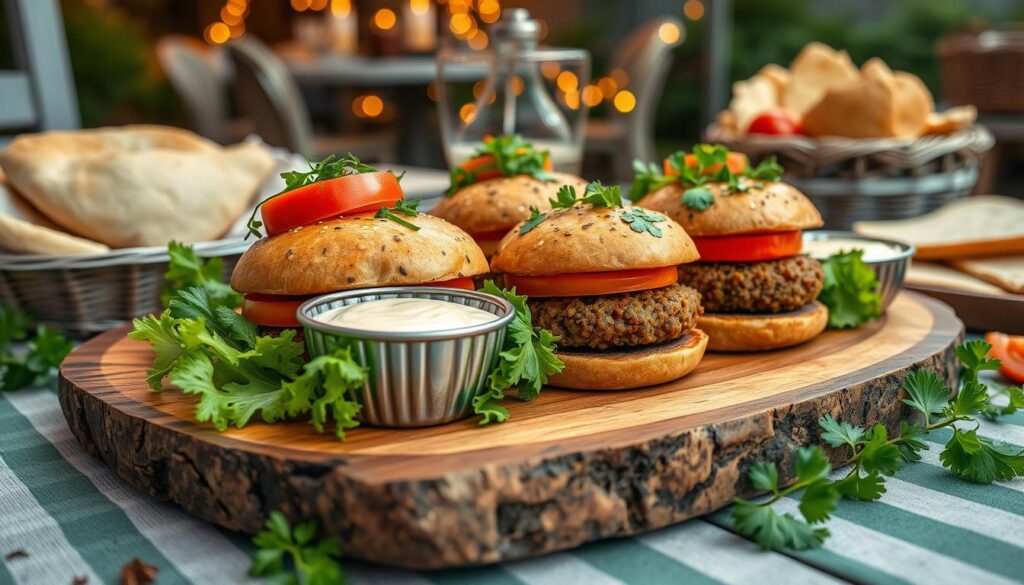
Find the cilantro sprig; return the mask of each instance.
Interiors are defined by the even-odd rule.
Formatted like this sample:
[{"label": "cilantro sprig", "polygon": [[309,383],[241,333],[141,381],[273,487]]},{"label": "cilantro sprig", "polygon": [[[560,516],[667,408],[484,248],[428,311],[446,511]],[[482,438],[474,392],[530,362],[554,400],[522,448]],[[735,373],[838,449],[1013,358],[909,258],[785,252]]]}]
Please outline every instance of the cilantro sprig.
[{"label": "cilantro sprig", "polygon": [[499,358],[499,363],[491,372],[488,378],[488,391],[475,397],[473,401],[474,412],[481,416],[480,425],[507,421],[509,414],[501,402],[505,397],[505,391],[511,388],[517,388],[516,398],[523,401],[531,401],[538,397],[543,386],[552,375],[562,371],[564,365],[556,354],[556,345],[559,338],[546,329],[533,326],[531,312],[527,304],[527,296],[517,295],[514,286],[511,290],[499,288],[489,279],[480,290],[485,293],[496,295],[508,301],[515,309],[515,316],[510,323]]},{"label": "cilantro sprig", "polygon": [[[962,364],[961,389],[956,395],[935,372],[917,369],[905,378],[903,387],[908,397],[902,402],[917,412],[921,422],[900,421],[900,435],[891,437],[882,423],[866,428],[836,420],[830,413],[818,420],[822,440],[833,448],[846,450],[849,454],[840,467],[850,466],[848,471],[837,479],[831,479],[827,460],[821,448],[816,446],[802,448],[797,454],[794,484],[784,489],[779,488],[777,466],[771,462],[757,462],[750,467],[747,476],[753,488],[771,493],[767,500],[758,503],[737,497],[732,512],[735,529],[767,550],[801,550],[820,546],[829,532],[813,525],[826,521],[842,499],[877,501],[885,492],[885,478],[893,475],[906,463],[921,460],[920,452],[929,447],[923,438],[940,429],[952,429],[951,434],[939,456],[942,465],[964,480],[979,484],[1024,477],[1024,452],[979,436],[976,416],[992,418],[1011,413],[1024,406],[1024,390],[1017,388],[1004,389],[1010,397],[1009,406],[995,406],[985,385],[979,381],[979,371],[999,369],[999,362],[987,356],[991,345],[976,339],[960,345],[954,350]],[[771,508],[772,504],[801,490],[799,507],[803,520],[788,514],[780,515]]]},{"label": "cilantro sprig", "polygon": [[[39,387],[53,383],[55,371],[73,348],[73,343],[65,338],[61,332],[45,325],[39,325],[32,331],[33,320],[28,314],[14,307],[0,305],[0,391],[15,391],[31,386]],[[15,354],[10,345],[27,340],[26,351]]]},{"label": "cilantro sprig", "polygon": [[856,249],[834,254],[821,263],[824,275],[822,289],[817,299],[829,308],[828,324],[829,328],[852,328],[881,317],[881,298],[880,287],[876,274],[863,260],[863,250]]},{"label": "cilantro sprig", "polygon": [[264,530],[260,531],[251,541],[258,547],[248,574],[252,576],[266,577],[277,583],[320,585],[330,585],[348,582],[338,560],[341,556],[339,543],[333,538],[317,538],[318,526],[315,521],[308,521],[292,527],[282,512],[273,510],[267,519]]},{"label": "cilantro sprig", "polygon": [[[261,207],[269,201],[283,194],[307,185],[351,175],[378,172],[377,168],[363,163],[355,156],[350,153],[342,158],[332,154],[317,162],[309,161],[309,171],[287,171],[280,174],[281,178],[285,180],[285,187],[282,191],[259,202],[255,207],[247,223],[248,232],[245,238],[254,237],[258,239],[263,236],[262,232],[263,222],[256,219]],[[400,181],[404,173],[397,177]]]},{"label": "cilantro sprig", "polygon": [[571,185],[564,185],[558,189],[555,199],[548,199],[553,209],[570,208],[579,203],[589,204],[596,208],[605,208],[622,207],[623,203],[621,195],[621,188],[617,185],[605,186],[599,181],[591,181],[585,188],[582,196],[578,196],[575,187]]},{"label": "cilantro sprig", "polygon": [[711,183],[725,183],[723,194],[744,193],[752,187],[764,188],[763,182],[774,182],[780,179],[784,171],[774,156],[763,161],[755,167],[748,167],[738,173],[733,173],[728,166],[729,150],[722,145],[698,144],[693,147],[691,154],[695,165],[687,164],[687,153],[682,150],[667,156],[668,164],[675,172],[666,174],[657,164],[634,160],[635,177],[629,191],[631,201],[638,202],[649,193],[676,182],[686,188],[681,199],[681,203],[697,211],[704,211],[714,203],[714,194],[703,185]]},{"label": "cilantro sprig", "polygon": [[477,176],[497,170],[502,176],[528,175],[543,181],[554,181],[556,176],[545,169],[546,160],[551,156],[549,152],[535,149],[533,145],[518,135],[502,135],[484,140],[474,153],[472,157],[490,156],[493,162],[473,169],[467,169],[457,165],[451,171],[450,186],[445,194],[450,195],[477,181]]},{"label": "cilantro sprig", "polygon": [[401,214],[410,217],[417,217],[418,213],[419,200],[399,200],[394,207],[389,208],[383,207],[376,212],[375,217],[389,219],[413,231],[420,231],[420,227],[396,215]]},{"label": "cilantro sprig", "polygon": [[166,284],[161,291],[161,301],[164,307],[168,306],[176,291],[192,287],[199,287],[206,290],[214,306],[223,306],[232,309],[240,307],[242,302],[242,295],[233,290],[229,285],[223,282],[224,267],[223,258],[213,257],[204,261],[196,253],[193,246],[177,242],[172,240],[168,245],[169,264],[164,276]]}]

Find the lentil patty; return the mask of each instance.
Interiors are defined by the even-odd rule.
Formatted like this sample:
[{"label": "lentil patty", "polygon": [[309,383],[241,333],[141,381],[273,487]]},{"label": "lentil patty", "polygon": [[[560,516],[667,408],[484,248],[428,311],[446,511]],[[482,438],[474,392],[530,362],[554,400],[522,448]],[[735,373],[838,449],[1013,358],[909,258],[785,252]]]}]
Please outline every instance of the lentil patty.
[{"label": "lentil patty", "polygon": [[695,263],[679,266],[679,282],[694,288],[700,292],[704,309],[710,313],[775,313],[795,310],[815,300],[822,289],[823,272],[819,261],[806,256],[797,256],[777,260],[743,263]]},{"label": "lentil patty", "polygon": [[627,347],[654,344],[677,339],[694,326],[696,317],[702,313],[699,294],[689,287],[676,284],[651,290],[601,296],[529,299],[529,306],[533,315],[533,324],[547,329],[562,338],[557,344],[562,348],[579,348],[606,349],[610,347]]}]

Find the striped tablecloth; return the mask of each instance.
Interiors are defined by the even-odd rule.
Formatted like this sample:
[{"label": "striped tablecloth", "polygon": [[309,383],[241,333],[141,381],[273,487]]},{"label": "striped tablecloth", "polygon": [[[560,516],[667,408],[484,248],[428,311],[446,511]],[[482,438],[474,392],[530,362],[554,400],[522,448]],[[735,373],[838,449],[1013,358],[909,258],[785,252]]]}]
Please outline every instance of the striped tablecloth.
[{"label": "striped tablecloth", "polygon": [[[1024,479],[983,487],[961,481],[945,471],[938,462],[939,444],[934,442],[921,463],[910,464],[887,482],[888,491],[879,503],[843,502],[828,527],[833,533],[823,549],[793,554],[765,553],[730,531],[728,510],[638,537],[605,541],[545,557],[483,568],[416,573],[345,561],[345,569],[354,584],[538,584],[567,585],[719,583],[795,584],[837,582],[897,583],[1007,583],[1024,581]],[[249,583],[246,573],[253,548],[246,537],[221,530],[191,517],[173,505],[157,501],[126,485],[100,462],[83,452],[66,426],[54,391],[41,389],[0,394],[0,559],[0,583],[69,584],[76,577],[87,577],[90,584],[118,582],[122,565],[136,557],[159,568],[157,583]],[[1024,414],[1018,413],[998,423],[981,423],[980,435],[1024,447]],[[796,513],[796,500],[784,500],[779,507]],[[933,440],[945,440],[949,435],[937,433]]]}]

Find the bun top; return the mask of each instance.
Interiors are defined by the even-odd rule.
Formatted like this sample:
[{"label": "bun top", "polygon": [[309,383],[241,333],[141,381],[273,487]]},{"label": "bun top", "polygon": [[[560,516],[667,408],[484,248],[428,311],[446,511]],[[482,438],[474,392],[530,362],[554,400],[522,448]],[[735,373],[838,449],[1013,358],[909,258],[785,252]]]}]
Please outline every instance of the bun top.
[{"label": "bun top", "polygon": [[714,236],[759,232],[786,231],[820,227],[824,224],[820,213],[809,199],[794,187],[782,182],[752,182],[764,185],[760,188],[751,185],[745,193],[729,193],[726,183],[709,183],[702,185],[714,195],[714,202],[710,207],[702,211],[690,208],[682,202],[682,195],[688,189],[677,183],[662,188],[644,197],[641,205],[646,208],[663,212],[678,223],[692,236]]},{"label": "bun top", "polygon": [[422,229],[413,231],[391,220],[374,218],[370,213],[328,220],[301,227],[258,241],[241,257],[232,274],[231,285],[236,291],[281,295],[307,295],[380,286],[413,285],[479,275],[488,272],[487,262],[481,250],[465,232],[443,220],[422,213],[409,220]]},{"label": "bun top", "polygon": [[[562,208],[546,212],[546,219],[525,234],[520,234],[518,225],[502,239],[492,260],[491,267],[494,272],[528,275],[564,274],[666,267],[694,261],[699,257],[693,242],[684,230],[676,223],[663,215],[631,206],[611,208],[595,208],[589,204],[578,203],[570,208]],[[645,231],[637,232],[623,218],[637,211],[662,219],[649,224],[662,233],[660,238]]]},{"label": "bun top", "polygon": [[472,234],[477,234],[508,229],[530,216],[530,207],[536,207],[542,211],[550,209],[549,199],[555,198],[560,186],[568,184],[582,191],[587,185],[586,181],[576,176],[564,173],[551,173],[555,176],[553,181],[543,181],[528,175],[496,178],[471,184],[444,198],[429,212],[446,220]]}]

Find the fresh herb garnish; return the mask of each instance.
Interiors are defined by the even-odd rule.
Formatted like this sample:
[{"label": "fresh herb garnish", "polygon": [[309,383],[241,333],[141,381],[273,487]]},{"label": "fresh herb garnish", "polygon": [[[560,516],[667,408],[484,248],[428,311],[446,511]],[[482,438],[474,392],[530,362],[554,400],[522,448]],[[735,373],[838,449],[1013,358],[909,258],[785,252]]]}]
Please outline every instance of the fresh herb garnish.
[{"label": "fresh herb garnish", "polygon": [[336,539],[329,537],[317,539],[318,527],[316,521],[307,521],[292,528],[282,512],[273,510],[267,519],[265,528],[254,537],[252,542],[258,547],[249,571],[249,575],[266,577],[277,583],[320,585],[340,584],[347,582],[338,559],[341,555],[339,545]]},{"label": "fresh herb garnish", "polygon": [[499,358],[499,363],[491,372],[488,378],[488,391],[475,397],[473,401],[474,412],[482,416],[481,425],[508,420],[508,410],[499,403],[504,398],[506,389],[516,388],[518,400],[529,401],[535,399],[551,375],[562,371],[564,365],[555,354],[557,342],[560,338],[551,334],[548,330],[533,326],[531,313],[526,301],[528,297],[516,295],[515,288],[508,290],[499,288],[489,279],[480,290],[485,293],[496,295],[508,301],[515,309],[515,317],[510,323]]},{"label": "fresh herb garnish", "polygon": [[396,215],[397,212],[408,217],[416,217],[418,214],[417,208],[421,200],[399,200],[393,208],[383,207],[376,212],[375,217],[389,219],[405,227],[414,231],[419,231],[420,227]]},{"label": "fresh herb garnish", "polygon": [[829,328],[845,328],[856,327],[881,316],[881,297],[878,280],[874,271],[862,261],[863,250],[856,249],[851,251],[834,254],[822,263],[824,275],[823,287],[818,299],[829,308],[828,324]]},{"label": "fresh herb garnish", "polygon": [[[0,306],[0,391],[15,391],[31,386],[39,387],[51,384],[54,378],[53,374],[73,348],[73,343],[66,339],[62,333],[45,325],[38,325],[30,339],[32,320],[28,314],[14,307]],[[27,341],[27,352],[16,356],[11,350],[12,343]]]},{"label": "fresh herb garnish", "polygon": [[538,207],[530,206],[531,215],[519,229],[519,234],[523,235],[531,231],[546,219],[545,215],[539,211]]},{"label": "fresh herb garnish", "polygon": [[261,229],[263,225],[262,221],[256,219],[257,214],[262,206],[270,200],[288,192],[310,184],[356,174],[377,172],[377,168],[363,163],[350,152],[347,156],[340,158],[332,154],[318,162],[309,162],[309,171],[287,171],[280,174],[281,178],[285,180],[285,188],[280,192],[258,203],[255,207],[247,223],[248,231],[246,239],[252,236],[258,239],[262,237]]},{"label": "fresh herb garnish", "polygon": [[474,157],[489,156],[493,158],[492,162],[471,170],[457,166],[452,169],[450,186],[445,194],[450,195],[462,188],[476,182],[478,176],[486,172],[497,171],[504,176],[528,175],[543,181],[554,181],[556,176],[545,169],[545,163],[550,155],[548,151],[538,151],[531,144],[518,135],[503,135],[487,139],[475,150]]},{"label": "fresh herb garnish", "polygon": [[693,210],[703,211],[709,208],[714,202],[714,196],[712,192],[706,188],[702,187],[694,187],[685,191],[682,196],[682,203]]},{"label": "fresh herb garnish", "polygon": [[555,199],[549,200],[553,208],[571,208],[577,203],[591,204],[594,208],[603,208],[622,207],[621,188],[617,185],[605,186],[599,181],[591,181],[586,187],[582,196],[577,199],[577,193],[574,187],[570,185],[563,185],[558,191]]},{"label": "fresh herb garnish", "polygon": [[164,307],[168,306],[176,291],[191,287],[200,287],[206,290],[214,306],[223,306],[232,309],[240,307],[242,302],[242,295],[233,290],[229,285],[223,282],[224,267],[223,258],[213,257],[204,261],[196,253],[193,246],[173,241],[168,244],[169,265],[163,279],[168,282],[161,291],[161,301]]},{"label": "fresh herb garnish", "polygon": [[623,211],[620,216],[620,219],[629,225],[634,232],[641,233],[646,232],[657,238],[661,238],[663,234],[661,229],[652,224],[666,221],[666,217],[653,213],[649,212],[641,208],[634,208],[632,209]]},{"label": "fresh herb garnish", "polygon": [[[1000,414],[985,386],[978,380],[978,371],[998,368],[999,361],[986,357],[991,346],[983,341],[970,341],[957,347],[955,352],[962,363],[962,388],[956,396],[938,375],[929,370],[916,370],[905,378],[903,388],[909,397],[902,401],[922,416],[923,422],[900,421],[900,436],[889,437],[885,426],[879,423],[869,429],[836,420],[830,413],[819,419],[822,440],[834,448],[847,448],[850,454],[843,464],[851,466],[846,474],[835,480],[830,480],[828,462],[819,446],[806,447],[798,450],[795,473],[797,481],[788,488],[779,489],[776,464],[769,462],[757,462],[750,467],[748,478],[753,487],[773,494],[768,500],[758,503],[737,497],[732,512],[736,530],[768,550],[817,548],[828,535],[828,530],[812,526],[827,520],[842,498],[865,501],[877,501],[885,492],[885,477],[894,475],[905,463],[921,460],[920,452],[928,448],[924,437],[936,429],[950,428],[953,432],[939,457],[941,463],[957,476],[974,483],[985,484],[1024,476],[1024,452],[978,436],[976,416],[996,417]],[[779,515],[770,507],[778,500],[801,489],[799,509],[804,520],[788,514]],[[1010,388],[1010,393],[1024,396],[1021,388]],[[974,428],[961,428],[959,424],[974,425]]]},{"label": "fresh herb garnish", "polygon": [[644,197],[650,193],[676,182],[680,179],[675,176],[667,176],[662,173],[662,169],[655,163],[646,163],[640,160],[633,160],[634,179],[630,186],[628,194],[630,199],[633,203],[637,203]]},{"label": "fresh herb garnish", "polygon": [[[752,179],[773,182],[778,181],[784,173],[784,168],[778,163],[775,155],[772,155],[748,171],[745,176]],[[758,187],[755,183],[756,188],[763,188],[763,186]]]}]

